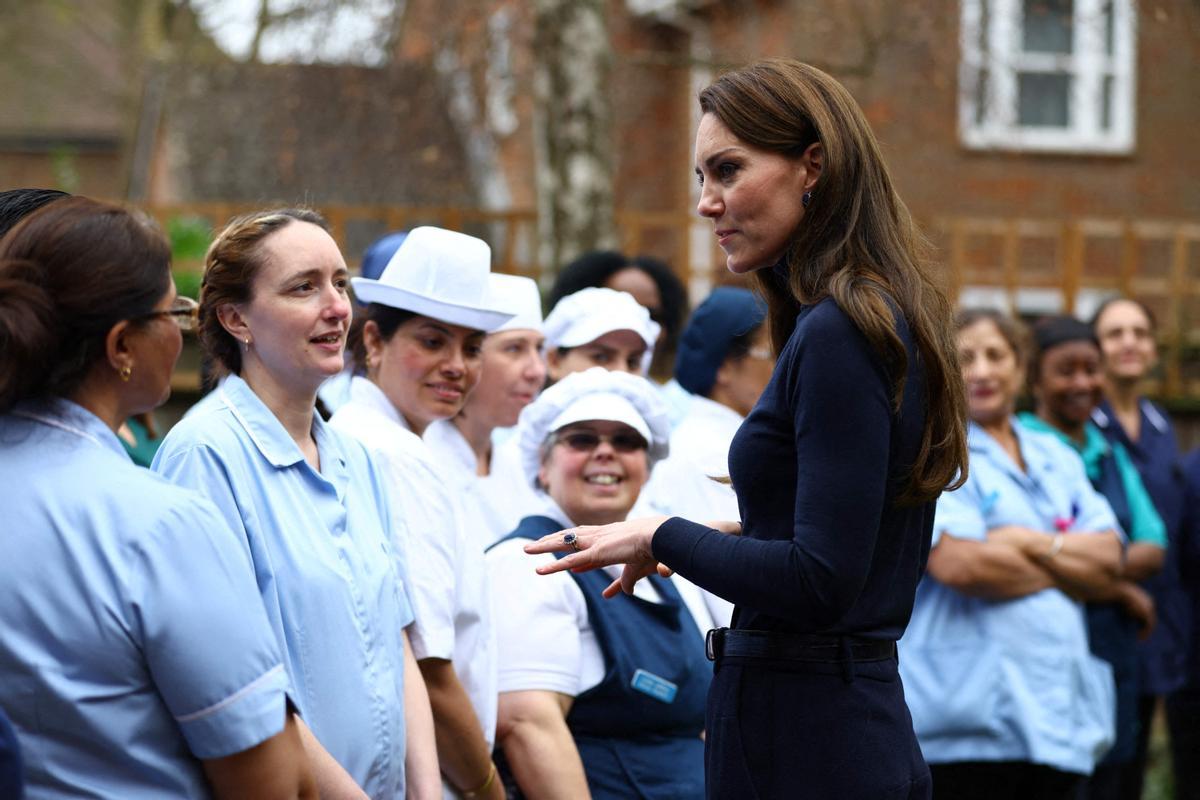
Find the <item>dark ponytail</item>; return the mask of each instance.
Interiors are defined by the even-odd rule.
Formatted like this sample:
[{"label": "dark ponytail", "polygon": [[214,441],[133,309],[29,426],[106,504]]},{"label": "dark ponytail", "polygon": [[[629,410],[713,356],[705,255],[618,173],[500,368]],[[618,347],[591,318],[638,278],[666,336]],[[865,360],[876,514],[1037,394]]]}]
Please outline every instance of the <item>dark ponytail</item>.
[{"label": "dark ponytail", "polygon": [[54,303],[42,282],[40,268],[32,262],[20,260],[0,261],[0,412],[7,411],[19,400],[31,394],[41,372],[56,350]]}]

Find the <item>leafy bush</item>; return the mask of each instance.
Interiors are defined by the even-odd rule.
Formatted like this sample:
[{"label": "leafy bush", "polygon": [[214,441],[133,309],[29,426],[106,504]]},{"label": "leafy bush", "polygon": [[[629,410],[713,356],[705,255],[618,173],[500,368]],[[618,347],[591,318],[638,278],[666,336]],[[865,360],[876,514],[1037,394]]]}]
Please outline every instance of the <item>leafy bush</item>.
[{"label": "leafy bush", "polygon": [[208,220],[195,216],[176,216],[168,220],[166,228],[172,252],[173,272],[178,293],[193,298],[198,298],[201,282],[204,256],[214,234]]}]

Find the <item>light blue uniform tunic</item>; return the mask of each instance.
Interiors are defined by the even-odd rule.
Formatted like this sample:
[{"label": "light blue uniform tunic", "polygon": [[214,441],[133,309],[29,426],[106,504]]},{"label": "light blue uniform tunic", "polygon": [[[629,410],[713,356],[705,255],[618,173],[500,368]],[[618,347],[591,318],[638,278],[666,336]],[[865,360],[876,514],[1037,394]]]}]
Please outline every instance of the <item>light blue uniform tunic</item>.
[{"label": "light blue uniform tunic", "polygon": [[[1015,600],[993,601],[967,596],[945,586],[927,573],[918,587],[912,619],[900,643],[900,669],[916,732],[927,763],[938,764],[965,761],[1026,761],[1087,775],[1113,742],[1115,697],[1111,668],[1089,652],[1083,605],[1057,589],[1047,589]],[[1024,474],[995,440],[973,423],[969,429],[969,479],[961,489],[943,494],[937,503],[933,534],[934,547],[944,532],[960,539],[983,541],[989,529],[1012,524],[1042,531],[1117,531],[1117,522],[1107,502],[1091,487],[1079,455],[1050,435],[1029,430],[1012,419],[1027,470]]]},{"label": "light blue uniform tunic", "polygon": [[0,703],[16,727],[24,759],[30,798],[118,797],[123,798],[208,797],[209,791],[198,759],[219,758],[253,747],[283,730],[287,680],[277,645],[257,595],[245,546],[207,501],[132,463],[114,433],[101,420],[78,405],[60,399],[42,404],[24,404],[0,418],[0,687]]},{"label": "light blue uniform tunic", "polygon": [[413,620],[402,553],[393,547],[392,520],[382,479],[361,445],[327,426],[314,414],[313,433],[319,453],[321,472],[313,470],[279,421],[239,376],[228,377],[207,409],[183,420],[165,437],[152,467],[175,482],[202,490],[248,543],[261,598],[281,647],[300,713],[322,745],[374,799],[404,796],[403,628]]}]

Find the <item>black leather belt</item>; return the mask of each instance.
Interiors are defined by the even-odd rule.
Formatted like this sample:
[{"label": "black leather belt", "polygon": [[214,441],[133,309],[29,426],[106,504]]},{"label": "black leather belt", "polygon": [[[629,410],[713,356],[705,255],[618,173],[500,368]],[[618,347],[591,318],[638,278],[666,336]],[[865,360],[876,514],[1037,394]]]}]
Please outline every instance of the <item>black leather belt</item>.
[{"label": "black leather belt", "polygon": [[707,631],[706,640],[706,656],[711,662],[727,657],[738,657],[782,661],[821,663],[866,662],[887,660],[896,657],[896,642],[891,640],[875,640],[860,638],[787,633],[770,631],[718,628]]}]

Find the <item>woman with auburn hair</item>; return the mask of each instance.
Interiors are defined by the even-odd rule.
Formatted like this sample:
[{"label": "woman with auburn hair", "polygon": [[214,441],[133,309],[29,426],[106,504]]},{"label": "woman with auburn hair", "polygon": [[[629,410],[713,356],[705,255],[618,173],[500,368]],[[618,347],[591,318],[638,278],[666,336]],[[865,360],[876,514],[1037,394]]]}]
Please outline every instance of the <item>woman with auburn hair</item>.
[{"label": "woman with auburn hair", "polygon": [[[31,797],[315,797],[280,652],[257,596],[246,548],[208,500],[131,463],[116,434],[124,419],[163,404],[182,345],[181,331],[194,328],[196,304],[175,294],[166,239],[140,214],[84,198],[60,198],[31,214],[0,240],[0,497],[5,519],[0,532],[0,648],[0,705],[11,718],[24,754],[24,778]],[[0,795],[20,797],[7,781],[0,769]]]},{"label": "woman with auburn hair", "polygon": [[261,599],[283,655],[295,703],[304,719],[301,732],[323,796],[432,797],[438,793],[437,764],[427,695],[405,631],[413,621],[406,562],[407,538],[395,523],[384,475],[362,445],[323,422],[314,407],[320,383],[340,371],[351,317],[348,269],[320,214],[307,209],[279,209],[237,217],[216,237],[206,256],[199,315],[204,349],[229,373],[206,408],[178,423],[165,438],[154,459],[153,469],[180,484],[204,491],[248,547]]},{"label": "woman with auburn hair", "polygon": [[539,572],[627,565],[607,593],[630,592],[639,577],[671,569],[736,605],[732,629],[710,631],[708,650],[716,666],[707,709],[706,780],[709,797],[929,797],[930,777],[916,740],[898,674],[895,643],[906,627],[929,549],[934,502],[945,487],[960,485],[966,474],[965,405],[956,365],[948,301],[925,273],[921,239],[894,188],[867,122],[851,95],[829,75],[798,61],[770,60],[727,73],[701,92],[694,166],[702,185],[698,212],[711,221],[732,273],[753,275],[765,297],[777,364],[766,389],[732,442],[728,466],[743,518],[738,522],[705,525],[663,516],[552,534],[526,548],[530,553],[576,550]]}]

